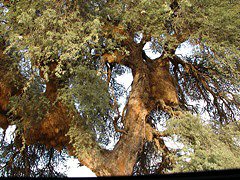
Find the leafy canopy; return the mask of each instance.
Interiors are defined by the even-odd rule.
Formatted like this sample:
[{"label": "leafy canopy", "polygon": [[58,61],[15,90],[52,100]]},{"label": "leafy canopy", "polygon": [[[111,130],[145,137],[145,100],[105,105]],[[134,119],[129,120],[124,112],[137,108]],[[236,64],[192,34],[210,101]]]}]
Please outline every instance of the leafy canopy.
[{"label": "leafy canopy", "polygon": [[[198,49],[190,55],[181,58],[180,64],[176,66],[173,62],[170,67],[170,73],[175,77],[181,108],[197,114],[207,112],[211,119],[210,124],[204,126],[199,117],[188,114],[179,118],[174,118],[167,120],[167,133],[178,137],[178,141],[185,145],[179,156],[169,153],[170,158],[174,157],[177,163],[173,171],[190,171],[239,167],[239,122],[239,74],[240,66],[239,61],[240,33],[239,2],[235,0],[181,0],[177,1],[167,0],[93,0],[89,1],[77,0],[70,1],[44,0],[35,1],[27,0],[13,0],[1,2],[0,9],[0,33],[0,43],[6,42],[6,48],[3,52],[8,55],[8,59],[1,58],[0,66],[6,71],[0,80],[24,89],[20,96],[13,96],[9,105],[11,124],[17,124],[20,135],[27,124],[37,123],[43,119],[51,107],[59,100],[70,109],[68,115],[76,113],[80,114],[80,118],[76,118],[71,123],[68,134],[76,149],[84,149],[83,144],[89,141],[88,148],[92,148],[92,138],[102,145],[108,145],[111,137],[119,138],[119,133],[114,132],[113,117],[117,111],[111,106],[115,100],[123,96],[124,88],[116,82],[116,76],[126,72],[126,67],[119,65],[114,66],[110,83],[111,88],[108,89],[106,67],[100,59],[103,54],[119,50],[129,54],[128,45],[123,45],[122,41],[128,38],[122,33],[113,34],[111,27],[119,25],[141,43],[151,42],[151,50],[161,54],[166,53],[171,56],[171,49],[175,49],[185,42]],[[151,163],[156,162],[162,154],[154,148],[154,143],[148,143],[145,147],[150,153],[144,155],[142,160],[146,169],[136,166],[135,174],[156,173],[159,166],[152,166]],[[52,103],[47,97],[41,96],[49,90],[45,88],[47,83],[52,83],[57,91],[57,100]],[[30,162],[39,160],[42,151],[32,153],[35,148],[45,151],[44,147],[30,146],[24,150],[28,156],[33,154],[37,157]],[[1,165],[16,155],[10,153],[4,158],[5,153],[9,151],[9,145],[5,145],[1,147],[2,154]],[[155,110],[151,121],[156,126],[161,123],[164,117],[158,117]],[[2,175],[23,175],[23,172],[16,174],[6,166],[1,171]],[[205,107],[191,106],[192,102],[205,102]],[[39,171],[33,168],[29,176],[37,176]],[[84,127],[82,132],[77,131],[79,127]],[[13,147],[16,145],[11,144],[13,150],[19,152]],[[18,76],[13,75],[18,70]],[[164,49],[167,44],[169,50]],[[22,115],[19,121],[18,114]],[[19,166],[12,165],[13,169]],[[19,76],[24,77],[19,81]],[[56,175],[53,171],[49,174]],[[52,158],[53,154],[47,156]]]}]

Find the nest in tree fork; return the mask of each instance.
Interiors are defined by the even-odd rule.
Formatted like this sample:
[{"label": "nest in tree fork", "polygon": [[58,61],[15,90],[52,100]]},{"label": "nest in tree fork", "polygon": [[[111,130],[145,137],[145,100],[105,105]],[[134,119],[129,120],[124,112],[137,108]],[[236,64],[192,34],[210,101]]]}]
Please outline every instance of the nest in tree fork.
[{"label": "nest in tree fork", "polygon": [[70,119],[67,114],[65,107],[60,103],[57,103],[57,105],[53,106],[50,111],[43,120],[39,123],[26,124],[24,130],[24,134],[26,138],[26,142],[27,144],[31,144],[37,142],[44,144],[48,147],[53,147],[57,149],[61,150],[63,146],[64,146],[69,143],[69,138],[65,135],[68,131],[70,123]]},{"label": "nest in tree fork", "polygon": [[[34,122],[31,124],[26,124],[24,128],[24,136],[25,134],[27,144],[31,144],[37,142],[44,144],[48,147],[53,147],[60,150],[69,142],[69,138],[64,135],[68,132],[71,119],[68,114],[67,109],[61,102],[57,102],[56,104],[51,106],[49,111],[41,121],[42,122]],[[57,91],[60,86],[57,78],[54,74],[54,68],[55,70],[56,64],[57,63],[51,63],[50,68],[51,72],[53,72],[52,74],[50,74],[49,80],[46,84],[46,90],[44,94],[50,101],[53,105],[56,100],[57,95]],[[43,72],[40,72],[40,75],[43,79]]]},{"label": "nest in tree fork", "polygon": [[178,100],[178,96],[173,77],[172,76],[169,71],[169,61],[162,59],[164,60],[159,59],[159,60],[154,61],[150,67],[149,66],[150,74],[150,79],[151,95],[152,99],[156,102],[164,101],[165,104],[169,106],[173,106],[178,105],[179,101]]},{"label": "nest in tree fork", "polygon": [[[146,72],[149,76],[148,75],[149,79],[148,79],[150,87],[150,93],[151,101],[156,103],[157,102],[164,102],[165,105],[173,107],[179,104],[178,95],[173,77],[170,73],[169,68],[169,59],[167,58],[159,58],[159,59],[149,62],[148,60],[148,64]],[[117,63],[124,64],[124,61],[123,61],[126,56],[124,53],[121,53],[116,50],[111,54],[107,53],[102,56],[104,62],[113,63]]]}]

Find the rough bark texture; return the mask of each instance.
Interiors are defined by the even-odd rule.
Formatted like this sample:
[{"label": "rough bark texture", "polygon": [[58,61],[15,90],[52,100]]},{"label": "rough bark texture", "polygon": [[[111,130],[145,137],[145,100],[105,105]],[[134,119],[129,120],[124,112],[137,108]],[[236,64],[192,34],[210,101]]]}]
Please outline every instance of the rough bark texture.
[{"label": "rough bark texture", "polygon": [[114,176],[131,175],[139,152],[141,151],[144,144],[147,140],[152,140],[149,136],[153,137],[153,133],[157,132],[153,130],[150,125],[146,123],[147,116],[159,100],[163,100],[166,105],[177,105],[178,101],[176,89],[171,75],[169,71],[169,61],[165,59],[158,59],[158,60],[146,63],[141,56],[141,47],[132,47],[134,50],[130,56],[131,64],[125,61],[124,63],[129,65],[132,69],[133,73],[133,80],[132,89],[127,106],[127,108],[123,123],[124,125],[124,129],[128,134],[122,134],[121,138],[112,151],[102,151],[99,155],[96,151],[89,152],[92,156],[83,160],[79,156],[79,160],[99,176],[107,176],[109,175]]},{"label": "rough bark texture", "polygon": [[150,88],[148,82],[148,72],[147,74],[148,69],[146,67],[142,67],[137,69],[134,73],[133,89],[130,96],[127,110],[126,115],[124,119],[124,128],[128,135],[122,135],[120,140],[115,147],[113,151],[108,154],[109,161],[107,161],[109,167],[107,167],[111,170],[111,174],[118,175],[131,175],[139,150],[141,150],[143,144],[145,140],[145,121],[150,109],[148,106]]}]

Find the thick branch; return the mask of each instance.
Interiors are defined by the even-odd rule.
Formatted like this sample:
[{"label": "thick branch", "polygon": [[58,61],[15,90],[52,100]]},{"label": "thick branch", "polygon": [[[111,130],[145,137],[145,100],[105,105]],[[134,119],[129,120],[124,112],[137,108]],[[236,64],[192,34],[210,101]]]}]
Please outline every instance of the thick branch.
[{"label": "thick branch", "polygon": [[134,165],[136,161],[138,152],[141,148],[144,143],[145,139],[145,123],[146,117],[150,111],[151,107],[149,107],[149,99],[150,89],[148,75],[149,71],[147,67],[141,59],[141,53],[136,53],[134,58],[138,58],[138,68],[133,70],[133,75],[134,79],[126,112],[124,119],[124,130],[127,131],[127,134],[123,133],[119,141],[116,145],[112,151],[96,151],[94,150],[88,151],[89,156],[83,159],[79,154],[79,160],[85,165],[89,167],[94,172],[98,175],[131,175]]}]

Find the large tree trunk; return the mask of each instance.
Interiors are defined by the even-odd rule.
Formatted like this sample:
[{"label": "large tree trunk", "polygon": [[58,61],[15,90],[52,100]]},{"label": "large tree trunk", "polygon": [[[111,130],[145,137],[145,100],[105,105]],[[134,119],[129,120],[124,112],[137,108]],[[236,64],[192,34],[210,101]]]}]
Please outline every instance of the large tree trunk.
[{"label": "large tree trunk", "polygon": [[[151,138],[147,137],[150,134],[155,132],[146,122],[146,118],[152,109],[155,108],[158,101],[162,101],[166,104],[176,104],[178,103],[176,91],[172,78],[169,72],[169,60],[162,58],[148,63],[142,60],[142,47],[137,46],[132,48],[132,51],[129,58],[129,61],[122,61],[121,63],[130,67],[133,73],[133,81],[132,88],[128,102],[126,112],[122,122],[124,125],[124,129],[127,133],[121,135],[120,139],[112,151],[95,148],[88,148],[83,151],[87,151],[84,155],[76,150],[69,142],[70,138],[65,136],[65,135],[69,129],[72,117],[68,116],[66,107],[60,102],[53,106],[40,123],[36,124],[32,124],[32,128],[25,129],[23,133],[28,144],[41,143],[47,146],[60,149],[64,146],[69,148],[69,154],[71,154],[75,151],[80,162],[90,168],[98,176],[102,176],[131,175],[137,159],[138,153],[142,148],[146,140],[151,141]],[[54,75],[46,85],[46,90],[45,95],[52,103],[56,99],[58,84]],[[1,110],[8,104],[9,97],[15,94],[3,95],[4,90],[2,87],[8,85],[5,80],[0,87],[1,97],[5,98],[7,102],[3,104],[1,100],[0,106]],[[92,138],[92,142],[85,145],[96,144],[95,139]],[[1,117],[1,126],[3,126],[4,118]],[[84,131],[84,127],[83,129],[79,129],[79,131]],[[2,117],[5,114],[0,113]]]},{"label": "large tree trunk", "polygon": [[122,134],[119,140],[112,151],[105,150],[98,152],[91,150],[90,157],[83,159],[80,154],[79,158],[80,162],[81,162],[92,170],[98,176],[105,176],[112,175],[110,176],[128,175],[132,175],[133,168],[136,162],[138,152],[140,151],[145,141],[145,123],[146,117],[149,113],[151,109],[148,104],[149,100],[150,91],[149,80],[149,70],[146,64],[144,64],[141,58],[141,53],[137,53],[132,56],[138,64],[134,70],[133,68],[133,81],[132,90],[128,102],[125,116],[123,121],[124,129],[128,134]]},{"label": "large tree trunk", "polygon": [[144,144],[147,140],[151,141],[154,133],[156,132],[146,121],[151,110],[156,106],[158,101],[163,101],[167,105],[174,105],[178,104],[177,92],[171,75],[169,71],[169,63],[168,59],[159,59],[148,63],[144,62],[141,56],[141,48],[136,48],[133,52],[130,58],[132,61],[130,66],[133,73],[133,81],[132,88],[128,102],[125,116],[123,119],[124,129],[127,133],[121,135],[120,139],[112,151],[101,151],[100,154],[95,151],[89,152],[91,153],[91,157],[83,159],[79,156],[79,160],[99,176],[106,176],[110,175],[113,176],[132,175],[133,168],[136,162],[138,154],[141,151]]},{"label": "large tree trunk", "polygon": [[149,86],[148,69],[143,66],[143,67],[136,69],[136,71],[133,75],[134,79],[132,89],[129,100],[126,115],[124,119],[124,128],[128,135],[123,134],[118,142],[115,147],[113,151],[108,154],[108,158],[106,160],[108,167],[111,171],[111,175],[131,175],[134,165],[136,162],[137,155],[145,142],[145,136],[146,126],[145,122],[146,118],[150,111],[150,107],[148,107],[149,98],[150,90]]}]

